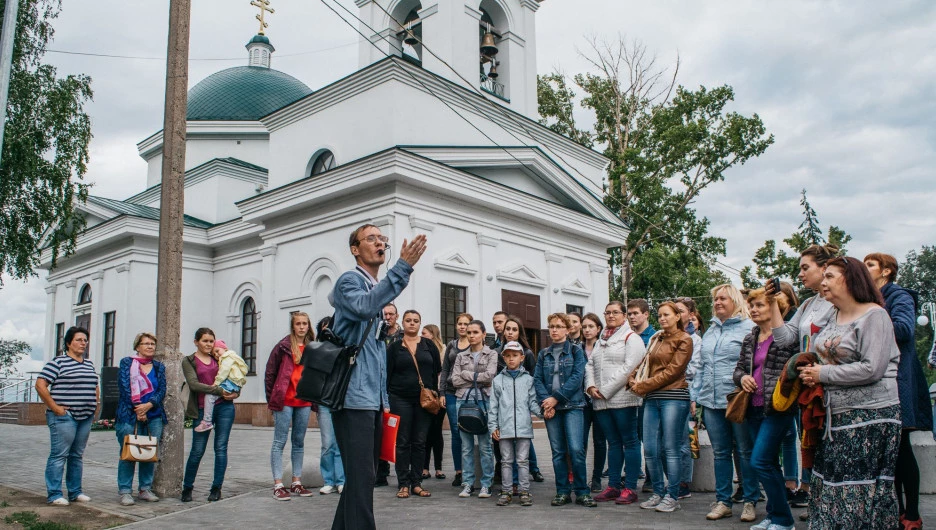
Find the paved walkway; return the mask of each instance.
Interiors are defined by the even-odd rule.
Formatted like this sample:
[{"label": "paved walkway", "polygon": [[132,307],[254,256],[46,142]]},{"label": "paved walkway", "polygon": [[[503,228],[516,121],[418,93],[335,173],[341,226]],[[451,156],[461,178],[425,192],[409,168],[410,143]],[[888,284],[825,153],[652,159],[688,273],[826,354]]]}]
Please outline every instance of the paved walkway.
[{"label": "paved walkway", "polygon": [[[119,506],[116,491],[117,442],[113,432],[93,432],[85,454],[84,487],[95,508],[141,522],[128,527],[154,528],[329,528],[338,500],[338,495],[295,498],[286,503],[272,499],[269,460],[272,429],[235,425],[229,448],[229,466],[224,485],[222,502],[208,504],[205,500],[210,484],[213,455],[209,444],[195,487],[195,502],[184,504],[176,499],[164,499],[158,503],[141,503],[128,507]],[[739,522],[740,509],[730,521],[707,522],[704,516],[714,498],[712,493],[696,492],[691,499],[681,500],[682,510],[673,514],[663,514],[641,510],[636,506],[601,505],[593,510],[574,505],[559,508],[548,506],[554,492],[548,444],[545,434],[536,438],[535,444],[547,482],[533,484],[534,506],[525,508],[519,506],[495,507],[495,499],[457,498],[457,489],[451,486],[452,470],[448,437],[446,432],[445,480],[430,479],[425,485],[434,493],[431,498],[396,499],[393,486],[375,490],[375,508],[379,528],[412,530],[418,528],[485,529],[533,526],[544,529],[624,528],[645,529],[691,528],[734,529],[749,528],[751,524]],[[43,472],[49,446],[48,429],[43,426],[0,425],[0,483],[45,496]],[[322,486],[318,471],[319,433],[312,428],[307,435],[304,480],[308,486]],[[924,496],[922,505],[923,519],[936,520],[936,496]],[[289,470],[289,451],[287,446],[285,469]],[[763,515],[763,504],[757,508],[760,519]],[[805,523],[798,523],[797,528],[806,528]],[[641,501],[649,495],[641,493]]]}]

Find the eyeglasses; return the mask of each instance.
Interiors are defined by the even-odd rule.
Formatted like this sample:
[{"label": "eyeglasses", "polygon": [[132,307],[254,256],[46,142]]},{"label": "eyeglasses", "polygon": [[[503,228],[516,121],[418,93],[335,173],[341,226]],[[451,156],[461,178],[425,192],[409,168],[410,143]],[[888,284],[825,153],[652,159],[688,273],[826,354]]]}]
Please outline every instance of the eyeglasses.
[{"label": "eyeglasses", "polygon": [[619,310],[614,310],[612,311],[607,311],[603,312],[604,316],[622,315],[625,313]]},{"label": "eyeglasses", "polygon": [[155,347],[156,345],[156,343],[152,342],[142,342],[138,345],[143,346],[151,346]]},{"label": "eyeglasses", "polygon": [[548,329],[552,330],[556,330],[565,329],[568,327],[564,325],[550,325],[549,324]]},{"label": "eyeglasses", "polygon": [[382,235],[376,235],[372,234],[364,238],[357,240],[358,244],[365,241],[372,244],[379,241],[385,244],[389,244],[389,237]]}]

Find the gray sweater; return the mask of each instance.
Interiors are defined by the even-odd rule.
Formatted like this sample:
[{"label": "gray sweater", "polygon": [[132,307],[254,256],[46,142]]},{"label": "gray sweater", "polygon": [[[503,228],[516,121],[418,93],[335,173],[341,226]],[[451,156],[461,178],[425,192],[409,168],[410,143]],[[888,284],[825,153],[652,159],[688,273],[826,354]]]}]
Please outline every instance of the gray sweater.
[{"label": "gray sweater", "polygon": [[876,409],[899,404],[896,379],[900,353],[895,340],[893,325],[887,312],[883,308],[874,307],[853,322],[841,325],[836,322],[838,311],[833,309],[827,324],[817,336],[815,342],[817,352],[824,362],[820,372],[820,381],[824,386],[828,406],[833,414],[858,409]]},{"label": "gray sweater", "polygon": [[[774,340],[779,347],[785,347],[796,343],[797,352],[807,351],[816,352],[816,337],[812,329],[813,323],[821,330],[829,321],[834,306],[823,298],[817,295],[803,302],[790,320],[782,326],[772,329]],[[804,338],[812,336],[808,348],[803,348]]]}]

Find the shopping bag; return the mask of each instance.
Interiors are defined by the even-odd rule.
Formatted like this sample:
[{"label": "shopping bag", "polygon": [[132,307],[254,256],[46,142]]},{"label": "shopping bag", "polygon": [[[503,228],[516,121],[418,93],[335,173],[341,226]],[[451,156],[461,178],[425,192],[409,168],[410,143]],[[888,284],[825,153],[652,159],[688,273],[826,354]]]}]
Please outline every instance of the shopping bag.
[{"label": "shopping bag", "polygon": [[382,425],[382,437],[380,455],[380,459],[391,463],[395,463],[396,457],[396,440],[399,427],[400,416],[385,412],[384,411]]}]

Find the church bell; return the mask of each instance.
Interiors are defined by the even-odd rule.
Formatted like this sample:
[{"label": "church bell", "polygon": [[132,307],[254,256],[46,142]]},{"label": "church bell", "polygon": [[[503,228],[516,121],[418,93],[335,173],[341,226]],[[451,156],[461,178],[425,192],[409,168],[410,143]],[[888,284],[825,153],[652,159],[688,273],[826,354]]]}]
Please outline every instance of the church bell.
[{"label": "church bell", "polygon": [[414,46],[420,43],[412,29],[408,29],[405,34],[404,43],[410,46]]},{"label": "church bell", "polygon": [[487,31],[483,36],[480,49],[482,56],[493,57],[498,53],[498,49],[495,43],[495,38],[493,34]]},{"label": "church bell", "polygon": [[490,69],[487,75],[487,77],[492,79],[496,79],[499,75],[497,71],[497,66],[499,63],[499,61],[492,61],[492,64]]}]

